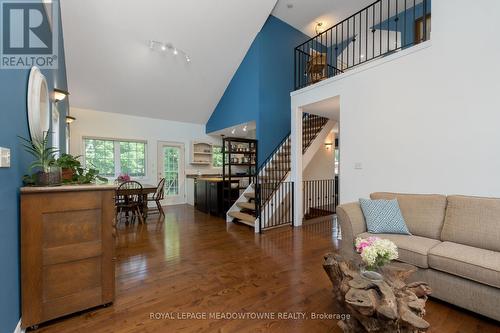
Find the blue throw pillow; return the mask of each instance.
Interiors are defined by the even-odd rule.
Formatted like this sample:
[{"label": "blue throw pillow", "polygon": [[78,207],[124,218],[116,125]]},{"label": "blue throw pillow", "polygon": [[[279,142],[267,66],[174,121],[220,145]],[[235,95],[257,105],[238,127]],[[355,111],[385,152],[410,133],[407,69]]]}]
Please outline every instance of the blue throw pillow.
[{"label": "blue throw pillow", "polygon": [[377,200],[359,199],[360,204],[366,221],[368,232],[373,233],[380,233],[403,234],[411,235],[407,227],[398,204],[397,199],[389,200]]}]

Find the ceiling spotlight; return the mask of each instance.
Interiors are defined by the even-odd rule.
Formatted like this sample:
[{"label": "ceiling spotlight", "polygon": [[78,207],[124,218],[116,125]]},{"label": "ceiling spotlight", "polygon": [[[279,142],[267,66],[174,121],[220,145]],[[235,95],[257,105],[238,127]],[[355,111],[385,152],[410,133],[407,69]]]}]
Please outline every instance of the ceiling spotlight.
[{"label": "ceiling spotlight", "polygon": [[246,124],[243,128],[243,131],[246,132],[247,131],[247,127]]},{"label": "ceiling spotlight", "polygon": [[359,56],[362,58],[366,57],[362,54]]},{"label": "ceiling spotlight", "polygon": [[231,132],[232,136],[233,134],[234,136],[236,129],[233,128]]},{"label": "ceiling spotlight", "polygon": [[181,49],[175,47],[172,43],[168,42],[163,42],[152,40],[150,40],[149,43],[150,48],[153,50],[160,51],[164,51],[171,50],[173,55],[178,55],[180,54],[186,61],[187,62],[191,62],[191,59],[188,54]]}]

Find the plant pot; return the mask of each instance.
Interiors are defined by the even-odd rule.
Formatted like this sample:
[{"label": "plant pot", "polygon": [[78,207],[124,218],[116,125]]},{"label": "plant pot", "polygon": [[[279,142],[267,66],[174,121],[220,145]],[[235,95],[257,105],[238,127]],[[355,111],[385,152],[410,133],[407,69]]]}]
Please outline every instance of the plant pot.
[{"label": "plant pot", "polygon": [[52,166],[50,167],[49,167],[48,171],[40,171],[35,174],[35,185],[38,186],[48,186],[59,185],[61,182],[61,167]]},{"label": "plant pot", "polygon": [[368,267],[361,267],[360,272],[361,276],[371,281],[381,281],[383,280],[383,276],[382,275],[379,271],[379,269],[375,269],[375,270],[367,268]]},{"label": "plant pot", "polygon": [[62,181],[68,181],[68,182],[72,181],[75,174],[75,171],[71,168],[62,168]]}]

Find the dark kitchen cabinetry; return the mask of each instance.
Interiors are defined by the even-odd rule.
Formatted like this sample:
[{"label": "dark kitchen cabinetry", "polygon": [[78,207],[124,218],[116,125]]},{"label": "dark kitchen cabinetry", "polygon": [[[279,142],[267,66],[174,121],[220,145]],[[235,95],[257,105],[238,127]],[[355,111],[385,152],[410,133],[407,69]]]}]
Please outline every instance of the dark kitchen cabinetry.
[{"label": "dark kitchen cabinetry", "polygon": [[222,188],[223,190],[222,183],[223,184],[222,180],[214,179],[215,180],[207,179],[195,179],[195,207],[200,211],[214,215],[219,216],[223,216],[225,212],[223,211]]},{"label": "dark kitchen cabinetry", "polygon": [[203,180],[197,179],[195,179],[195,207],[200,211],[208,214],[207,190],[207,182]]},{"label": "dark kitchen cabinetry", "polygon": [[222,206],[222,187],[223,181],[218,181],[216,182],[212,181],[207,183],[207,197],[208,207],[209,213],[213,215],[222,216],[224,212],[223,213]]}]

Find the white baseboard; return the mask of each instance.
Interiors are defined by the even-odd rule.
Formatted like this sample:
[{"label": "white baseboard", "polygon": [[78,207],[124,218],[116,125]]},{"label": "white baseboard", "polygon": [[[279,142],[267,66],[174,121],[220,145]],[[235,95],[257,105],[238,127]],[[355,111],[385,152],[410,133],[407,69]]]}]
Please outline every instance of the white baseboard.
[{"label": "white baseboard", "polygon": [[15,329],[14,333],[25,333],[25,330],[21,328],[21,319],[20,319]]}]

